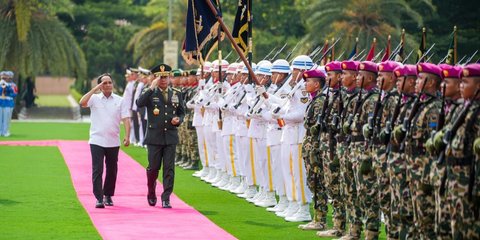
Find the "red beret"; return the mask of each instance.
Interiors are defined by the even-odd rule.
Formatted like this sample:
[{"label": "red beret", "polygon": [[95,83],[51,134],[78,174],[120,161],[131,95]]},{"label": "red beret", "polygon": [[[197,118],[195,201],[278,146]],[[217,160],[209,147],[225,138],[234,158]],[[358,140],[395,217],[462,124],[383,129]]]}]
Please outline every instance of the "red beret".
[{"label": "red beret", "polygon": [[378,72],[393,72],[395,68],[396,68],[401,65],[399,62],[391,61],[386,61],[378,64]]},{"label": "red beret", "polygon": [[438,66],[436,64],[428,63],[421,63],[417,64],[417,75],[423,72],[433,74],[439,76],[441,79],[442,77],[442,69]]},{"label": "red beret", "polygon": [[447,64],[440,64],[439,66],[442,70],[442,78],[456,78],[460,79],[461,78],[462,68],[459,66],[454,66]]},{"label": "red beret", "polygon": [[327,72],[330,71],[342,71],[342,63],[338,61],[332,61],[325,65],[325,69]]},{"label": "red beret", "polygon": [[358,61],[354,61],[346,60],[348,61],[343,61],[341,67],[342,65],[342,70],[348,70],[357,71],[357,70],[359,63]]},{"label": "red beret", "polygon": [[314,70],[309,70],[304,72],[303,77],[304,79],[311,78],[324,78],[326,77],[324,73],[319,69],[312,69]]},{"label": "red beret", "polygon": [[472,63],[474,64],[470,64],[463,67],[462,75],[460,76],[465,77],[480,77],[480,64],[478,63]]},{"label": "red beret", "polygon": [[368,71],[373,73],[377,73],[377,64],[373,62],[369,61],[362,61],[358,66],[358,71]]},{"label": "red beret", "polygon": [[395,76],[398,78],[398,77],[407,76],[416,76],[416,67],[415,65],[407,64],[406,65],[400,66],[394,69]]}]

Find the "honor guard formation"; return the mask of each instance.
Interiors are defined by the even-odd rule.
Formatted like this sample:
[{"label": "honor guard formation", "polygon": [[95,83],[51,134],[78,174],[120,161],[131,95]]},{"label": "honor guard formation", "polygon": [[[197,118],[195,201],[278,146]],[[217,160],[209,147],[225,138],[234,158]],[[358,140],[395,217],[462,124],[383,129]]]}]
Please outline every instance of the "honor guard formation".
[{"label": "honor guard formation", "polygon": [[[192,175],[222,190],[230,192],[291,222],[304,222],[299,228],[305,230],[315,230],[318,236],[345,239],[360,239],[362,234],[367,239],[377,239],[384,221],[387,239],[480,239],[480,64],[452,65],[421,62],[414,65],[388,60],[380,62],[347,60],[333,61],[319,67],[308,55],[300,55],[292,59],[263,60],[251,65],[260,84],[255,85],[250,81],[247,67],[241,62],[229,63],[225,60],[204,63],[201,68],[188,71],[176,70],[159,72],[170,75],[171,90],[163,92],[148,87],[160,69],[129,68],[126,76],[129,81],[126,89],[132,96],[133,130],[130,141],[139,147],[148,144],[149,157],[154,154],[176,154],[175,164],[185,169],[198,170]],[[179,139],[158,139],[150,137],[148,132],[165,131],[175,128],[167,114],[182,115],[184,110],[185,114],[178,127]],[[150,162],[147,172],[150,204],[156,204],[154,180],[158,175],[159,163]],[[150,145],[156,141],[179,141],[176,150]],[[167,188],[161,199],[168,200],[172,175],[167,176],[163,183]],[[328,204],[333,210],[333,228],[327,228]],[[168,97],[173,105],[161,105]]]}]

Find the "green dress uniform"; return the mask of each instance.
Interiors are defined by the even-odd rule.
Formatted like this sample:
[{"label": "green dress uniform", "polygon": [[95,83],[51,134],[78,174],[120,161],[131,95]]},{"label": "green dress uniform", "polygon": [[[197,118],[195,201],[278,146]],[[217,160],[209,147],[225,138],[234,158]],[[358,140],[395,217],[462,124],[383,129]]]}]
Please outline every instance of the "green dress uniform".
[{"label": "green dress uniform", "polygon": [[[184,114],[184,104],[181,92],[173,88],[169,87],[164,90],[156,88],[153,90],[149,88],[143,91],[137,102],[138,107],[147,107],[147,127],[146,136],[144,142],[147,146],[148,152],[148,159],[147,176],[149,191],[148,196],[149,204],[153,206],[156,204],[155,187],[157,176],[163,162],[163,192],[161,198],[163,202],[167,201],[169,206],[169,198],[173,190],[174,180],[174,170],[175,148],[179,141],[177,127],[183,122]],[[170,121],[177,116],[180,120],[177,125],[173,125]]]}]

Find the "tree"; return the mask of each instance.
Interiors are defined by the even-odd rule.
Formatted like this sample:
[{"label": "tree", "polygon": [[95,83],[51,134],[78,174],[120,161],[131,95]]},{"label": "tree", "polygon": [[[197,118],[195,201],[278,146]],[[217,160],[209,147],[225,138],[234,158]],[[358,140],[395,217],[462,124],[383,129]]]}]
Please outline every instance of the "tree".
[{"label": "tree", "polygon": [[0,9],[0,41],[0,69],[11,69],[20,75],[18,85],[21,90],[22,84],[22,79],[29,77],[35,78],[36,75],[40,74],[63,75],[76,77],[78,80],[86,77],[86,62],[83,52],[70,32],[64,25],[55,15],[58,12],[67,12],[72,4],[67,0],[58,1],[50,0],[0,0]]},{"label": "tree", "polygon": [[[335,47],[338,49],[343,49],[348,51],[354,43],[355,38],[359,37],[359,46],[369,47],[373,38],[377,37],[377,46],[385,46],[389,34],[399,40],[400,35],[406,19],[414,23],[416,28],[419,29],[423,26],[423,18],[417,11],[413,10],[407,1],[403,0],[338,0],[334,1],[322,0],[312,1],[311,11],[307,13],[308,18],[307,23],[308,34],[301,40],[305,43],[312,42],[321,42],[332,37],[338,37],[342,36],[342,41]],[[416,48],[418,40],[412,37],[407,34],[406,41],[406,45],[408,49]],[[433,7],[429,0],[424,0],[427,6]]]}]

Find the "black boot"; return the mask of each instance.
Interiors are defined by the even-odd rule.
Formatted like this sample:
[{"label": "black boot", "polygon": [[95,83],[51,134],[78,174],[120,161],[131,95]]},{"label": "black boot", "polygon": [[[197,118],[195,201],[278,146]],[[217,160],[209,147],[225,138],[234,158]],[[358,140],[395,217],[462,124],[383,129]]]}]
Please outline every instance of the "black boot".
[{"label": "black boot", "polygon": [[148,201],[148,204],[151,206],[155,206],[157,202],[156,191],[155,193],[156,187],[156,183],[158,175],[158,171],[147,169],[146,171],[147,175],[147,179],[148,193],[147,197]]},{"label": "black boot", "polygon": [[188,170],[199,170],[199,162],[201,161],[195,160],[197,161],[192,161],[191,165],[190,165],[183,169]]}]

